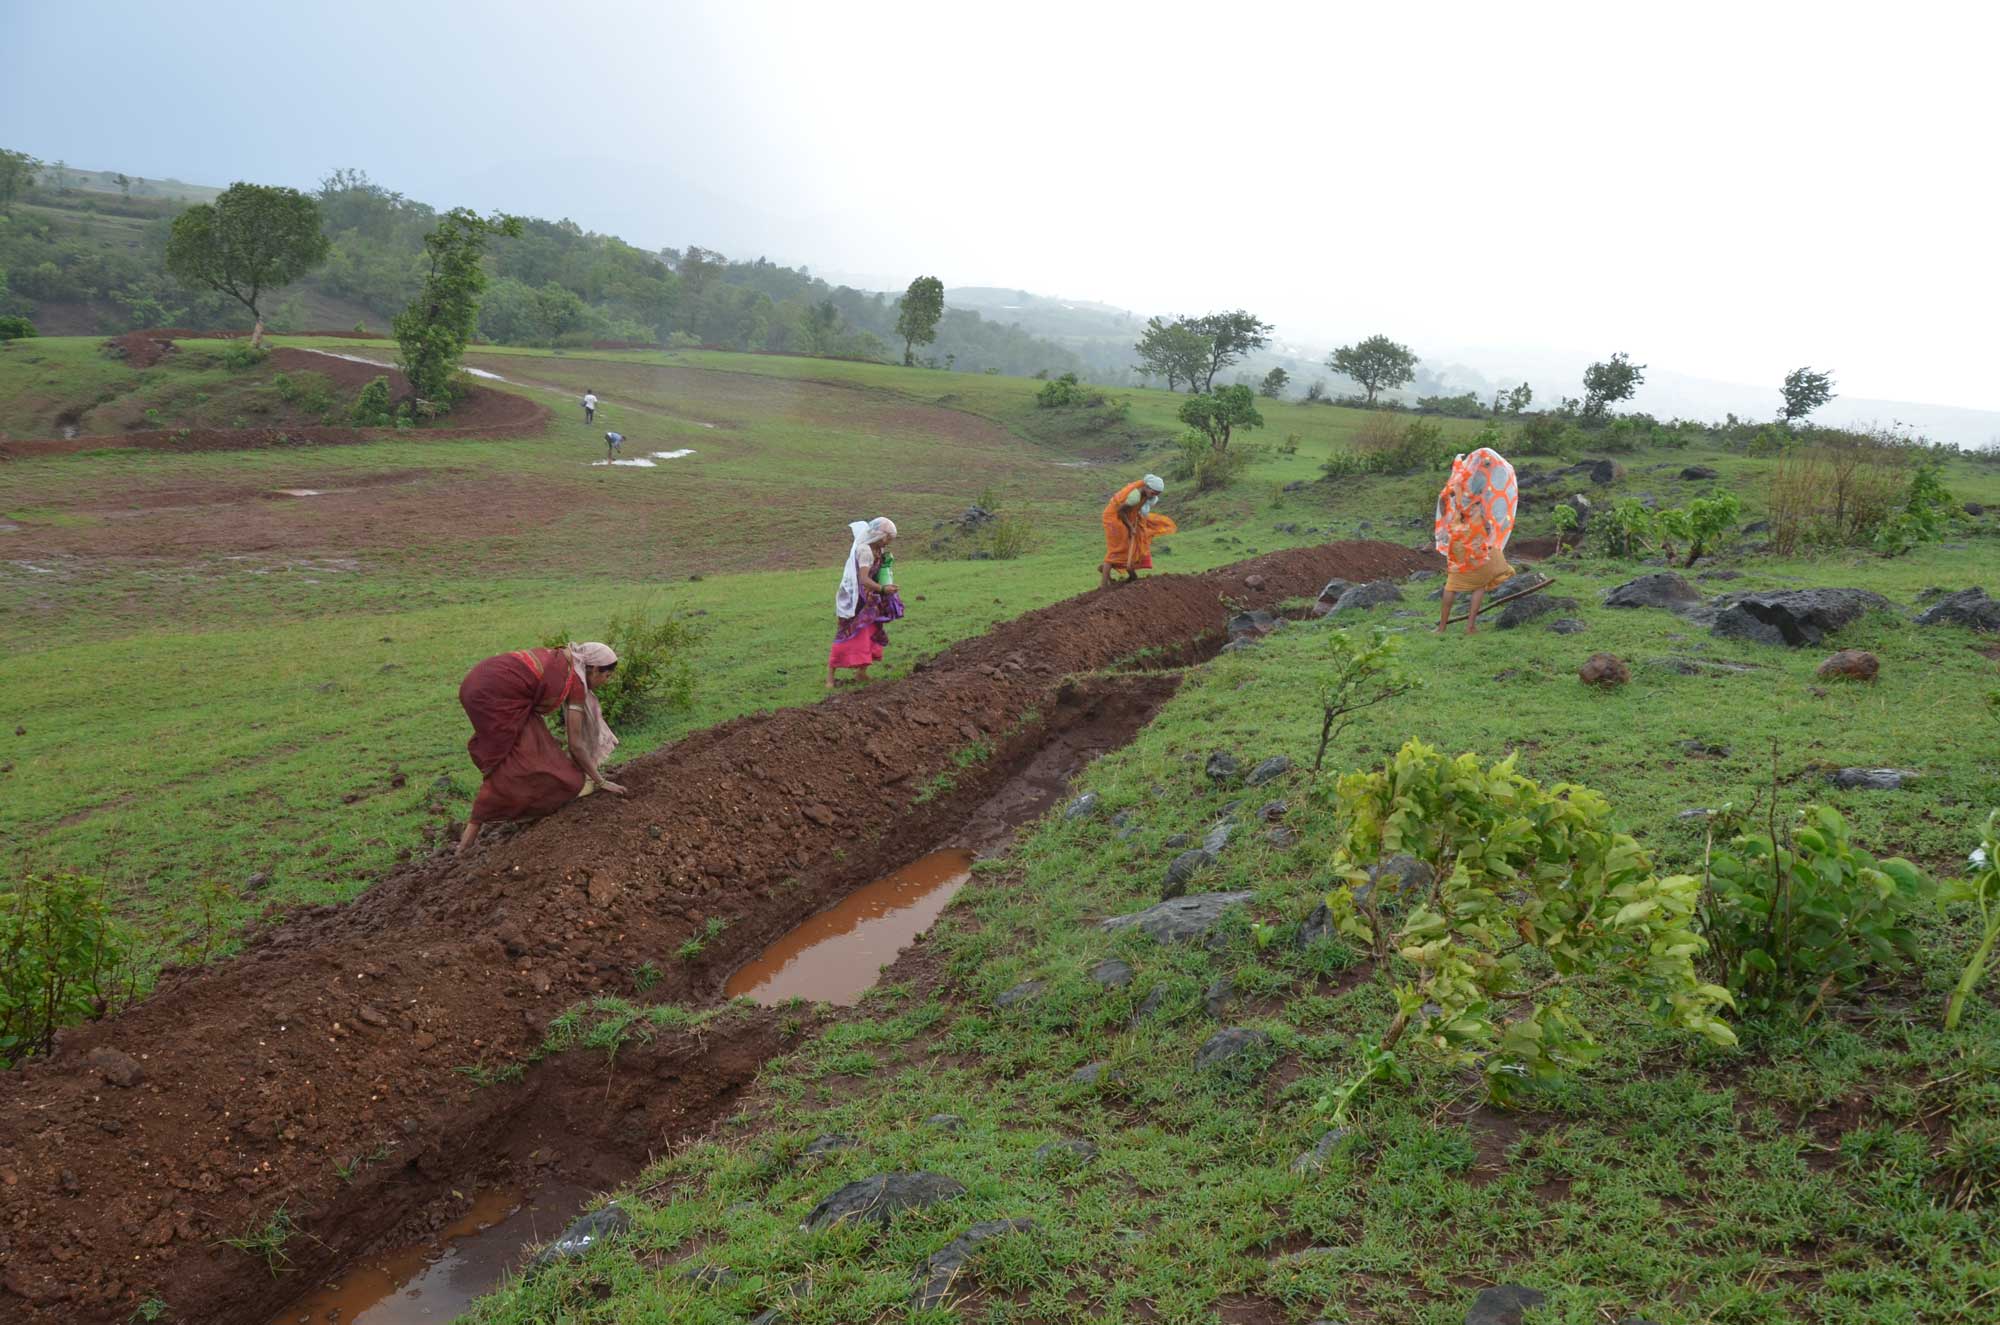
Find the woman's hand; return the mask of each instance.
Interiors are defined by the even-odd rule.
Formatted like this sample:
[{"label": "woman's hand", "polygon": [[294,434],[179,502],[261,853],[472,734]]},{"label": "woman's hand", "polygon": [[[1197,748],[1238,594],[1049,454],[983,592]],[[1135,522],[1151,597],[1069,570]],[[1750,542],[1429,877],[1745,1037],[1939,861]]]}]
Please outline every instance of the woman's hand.
[{"label": "woman's hand", "polygon": [[601,790],[617,796],[623,796],[627,795],[627,790],[623,785],[600,778],[596,780],[597,787]]}]

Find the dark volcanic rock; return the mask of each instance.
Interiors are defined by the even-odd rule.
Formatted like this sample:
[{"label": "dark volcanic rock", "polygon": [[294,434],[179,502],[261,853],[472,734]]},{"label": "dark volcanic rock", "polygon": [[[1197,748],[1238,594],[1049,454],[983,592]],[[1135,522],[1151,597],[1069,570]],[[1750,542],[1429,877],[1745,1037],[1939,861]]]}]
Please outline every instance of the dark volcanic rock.
[{"label": "dark volcanic rock", "polygon": [[1379,580],[1348,588],[1336,602],[1333,608],[1334,614],[1367,609],[1385,603],[1403,601],[1403,594],[1394,581]]},{"label": "dark volcanic rock", "polygon": [[887,1224],[895,1213],[903,1209],[926,1207],[964,1194],[966,1188],[951,1178],[924,1172],[896,1172],[863,1179],[840,1187],[815,1206],[802,1225],[806,1230],[817,1231],[851,1220]]},{"label": "dark volcanic rock", "polygon": [[1094,815],[1099,805],[1099,795],[1094,792],[1086,792],[1073,800],[1064,810],[1064,818],[1068,820],[1078,820]]},{"label": "dark volcanic rock", "polygon": [[1524,1311],[1541,1306],[1547,1297],[1539,1290],[1518,1285],[1509,1284],[1484,1289],[1479,1292],[1468,1311],[1465,1325],[1524,1325]]},{"label": "dark volcanic rock", "polygon": [[1265,759],[1255,766],[1246,781],[1246,785],[1254,787],[1263,785],[1289,772],[1292,766],[1288,757],[1280,755]]},{"label": "dark volcanic rock", "polygon": [[1719,473],[1715,469],[1704,466],[1688,466],[1681,471],[1679,477],[1683,480],[1694,481],[1719,479]]},{"label": "dark volcanic rock", "polygon": [[1099,962],[1090,971],[1091,978],[1100,985],[1112,988],[1122,987],[1130,984],[1134,977],[1134,970],[1126,962],[1114,958]]},{"label": "dark volcanic rock", "polygon": [[1844,789],[1879,790],[1901,790],[1920,776],[1917,771],[1886,768],[1842,768],[1830,774],[1829,779],[1834,786]]},{"label": "dark volcanic rock", "polygon": [[1217,1032],[1206,1040],[1197,1052],[1194,1062],[1197,1071],[1215,1068],[1236,1068],[1269,1050],[1272,1044],[1271,1037],[1265,1032],[1249,1028],[1234,1027]]},{"label": "dark volcanic rock", "polygon": [[1096,1158],[1099,1153],[1098,1147],[1088,1140],[1074,1139],[1048,1143],[1037,1148],[1033,1157],[1037,1163],[1060,1162],[1072,1164],[1086,1162]]},{"label": "dark volcanic rock", "polygon": [[1580,604],[1577,599],[1540,593],[1508,601],[1497,615],[1496,624],[1499,629],[1514,629],[1550,614],[1580,611]]},{"label": "dark volcanic rock", "polygon": [[1223,914],[1231,908],[1247,902],[1255,895],[1250,890],[1190,895],[1165,901],[1138,912],[1108,918],[1100,922],[1100,928],[1111,931],[1134,927],[1161,943],[1182,943],[1205,937],[1212,933]]},{"label": "dark volcanic rock", "polygon": [[1548,623],[1547,629],[1560,635],[1572,635],[1585,632],[1588,628],[1584,621],[1573,618],[1561,618]]},{"label": "dark volcanic rock", "polygon": [[533,1257],[524,1268],[523,1274],[531,1274],[559,1261],[584,1255],[600,1243],[628,1232],[632,1222],[629,1213],[615,1203],[576,1219],[555,1239]]},{"label": "dark volcanic rock", "polygon": [[995,1000],[995,1006],[1002,1009],[1011,1007],[1034,997],[1046,987],[1046,982],[1038,980],[1029,980],[1016,985],[997,996]]},{"label": "dark volcanic rock", "polygon": [[110,1085],[124,1089],[129,1089],[138,1086],[144,1079],[144,1066],[134,1057],[116,1049],[107,1047],[97,1047],[88,1052],[86,1062]]},{"label": "dark volcanic rock", "polygon": [[1234,784],[1241,776],[1241,766],[1235,756],[1226,752],[1215,752],[1209,757],[1205,765],[1205,773],[1209,780],[1219,785]]},{"label": "dark volcanic rock", "polygon": [[1658,572],[1636,578],[1612,589],[1605,595],[1604,606],[1618,608],[1659,608],[1676,611],[1701,604],[1701,594],[1682,577],[1672,572]]},{"label": "dark volcanic rock", "polygon": [[819,1159],[843,1151],[855,1148],[857,1143],[852,1137],[842,1134],[824,1134],[814,1139],[803,1151],[803,1157],[809,1159]]},{"label": "dark volcanic rock", "polygon": [[1743,595],[1718,613],[1710,632],[1718,637],[1794,647],[1820,644],[1826,634],[1852,623],[1869,610],[1892,606],[1880,595],[1856,589],[1828,588]]},{"label": "dark volcanic rock", "polygon": [[1181,898],[1186,892],[1190,881],[1215,861],[1215,857],[1206,849],[1193,849],[1180,854],[1169,866],[1161,894],[1163,899]]},{"label": "dark volcanic rock", "polygon": [[1984,632],[2000,632],[2000,602],[1989,598],[1982,588],[1971,588],[1946,595],[1916,617],[1917,623],[1928,626],[1953,624]]},{"label": "dark volcanic rock", "polygon": [[974,1256],[985,1242],[1007,1234],[1032,1232],[1036,1225],[1031,1218],[1023,1217],[975,1223],[944,1248],[930,1256],[917,1275],[918,1286],[911,1299],[913,1309],[921,1311],[945,1307],[951,1302],[955,1282],[967,1271]]},{"label": "dark volcanic rock", "polygon": [[1342,1140],[1351,1133],[1349,1128],[1330,1129],[1322,1134],[1311,1149],[1300,1153],[1290,1164],[1290,1172],[1297,1174],[1322,1171]]}]

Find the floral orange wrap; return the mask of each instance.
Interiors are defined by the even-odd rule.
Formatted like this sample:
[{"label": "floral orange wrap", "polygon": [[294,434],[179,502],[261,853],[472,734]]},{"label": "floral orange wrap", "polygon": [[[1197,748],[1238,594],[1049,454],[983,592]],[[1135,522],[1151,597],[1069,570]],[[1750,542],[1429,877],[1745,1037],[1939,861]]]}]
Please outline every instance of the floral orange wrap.
[{"label": "floral orange wrap", "polygon": [[1435,548],[1446,557],[1449,570],[1447,587],[1455,590],[1484,588],[1513,574],[1502,553],[1514,527],[1518,501],[1518,487],[1513,467],[1493,449],[1483,447],[1455,460],[1450,476],[1437,501],[1434,528]]}]

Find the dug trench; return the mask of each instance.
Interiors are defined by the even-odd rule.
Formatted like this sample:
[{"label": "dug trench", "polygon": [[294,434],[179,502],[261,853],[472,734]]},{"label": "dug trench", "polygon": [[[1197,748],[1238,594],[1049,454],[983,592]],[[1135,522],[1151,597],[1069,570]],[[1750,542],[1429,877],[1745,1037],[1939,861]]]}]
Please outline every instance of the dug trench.
[{"label": "dug trench", "polygon": [[[301,910],[253,935],[234,959],[165,975],[149,999],[120,1015],[64,1032],[54,1053],[0,1079],[0,1321],[121,1321],[154,1298],[182,1319],[259,1325],[365,1251],[442,1227],[474,1191],[529,1183],[603,1189],[716,1117],[808,1020],[732,1003],[696,1029],[658,1032],[607,1055],[587,1049],[540,1056],[550,1021],[593,995],[713,1009],[730,972],[795,925],[939,844],[988,849],[1053,801],[1083,762],[1130,739],[1179,683],[1173,672],[1113,670],[1138,655],[1196,657],[1221,645],[1227,613],[1313,595],[1327,579],[1371,580],[1435,569],[1435,557],[1385,543],[1349,542],[1285,551],[1200,575],[1165,575],[1064,601],[957,644],[897,680],[712,728],[621,767],[628,797],[595,796],[458,858],[438,856],[383,878],[351,905]],[[229,1242],[276,1223],[285,1235],[277,1269]]]}]

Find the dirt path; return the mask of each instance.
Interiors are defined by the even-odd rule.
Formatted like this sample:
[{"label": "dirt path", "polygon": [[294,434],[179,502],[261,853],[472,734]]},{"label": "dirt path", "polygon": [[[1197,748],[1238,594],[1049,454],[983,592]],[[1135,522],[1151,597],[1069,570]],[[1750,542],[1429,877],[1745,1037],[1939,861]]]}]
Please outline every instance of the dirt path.
[{"label": "dirt path", "polygon": [[[591,993],[633,994],[633,971],[650,962],[661,972],[646,1001],[713,1002],[728,971],[810,913],[965,828],[969,814],[1060,740],[1089,753],[1145,720],[1134,698],[1078,678],[1149,646],[1189,650],[1218,641],[1227,610],[1313,594],[1331,576],[1363,580],[1431,568],[1434,557],[1366,541],[1292,550],[1196,576],[1165,576],[1057,603],[954,646],[903,679],[804,708],[733,721],[623,766],[630,799],[594,796],[543,822],[490,843],[464,863],[438,857],[384,879],[351,906],[299,912],[225,964],[167,976],[148,1002],[113,1020],[65,1033],[56,1055],[0,1080],[0,1320],[119,1321],[156,1294],[182,1319],[255,1322],[498,1156],[557,1166],[586,1181],[611,1146],[656,1148],[710,1120],[781,1043],[772,1017],[732,1011],[697,1035],[668,1036],[621,1060],[615,1092],[600,1059],[571,1054],[529,1071],[519,1084],[479,1087],[463,1068],[501,1069],[536,1048],[551,1017]],[[298,1231],[285,1244],[293,1272],[276,1281],[245,1253],[218,1245],[283,1211]],[[692,962],[675,956],[682,942],[718,920],[725,926]],[[966,767],[953,758],[982,747],[990,753]]]}]

